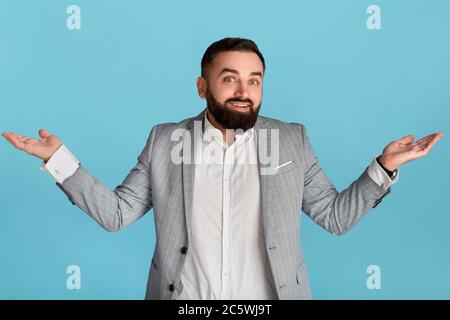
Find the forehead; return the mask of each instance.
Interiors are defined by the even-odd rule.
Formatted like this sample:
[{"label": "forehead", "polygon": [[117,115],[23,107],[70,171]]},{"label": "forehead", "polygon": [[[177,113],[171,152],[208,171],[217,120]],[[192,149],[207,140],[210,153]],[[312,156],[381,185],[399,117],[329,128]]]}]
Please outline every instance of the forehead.
[{"label": "forehead", "polygon": [[236,70],[242,75],[247,75],[253,72],[259,72],[263,73],[263,65],[260,59],[256,53],[252,52],[230,51],[219,53],[215,56],[211,64],[211,68],[210,70],[213,74],[221,72],[223,68],[228,68]]}]

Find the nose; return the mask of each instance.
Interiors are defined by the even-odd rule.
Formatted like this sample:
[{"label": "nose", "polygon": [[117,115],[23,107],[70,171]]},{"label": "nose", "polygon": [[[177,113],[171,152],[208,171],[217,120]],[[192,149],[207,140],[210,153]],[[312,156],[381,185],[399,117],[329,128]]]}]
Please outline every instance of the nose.
[{"label": "nose", "polygon": [[246,85],[242,82],[240,80],[237,84],[235,92],[235,97],[242,99],[248,99],[249,97],[248,89]]}]

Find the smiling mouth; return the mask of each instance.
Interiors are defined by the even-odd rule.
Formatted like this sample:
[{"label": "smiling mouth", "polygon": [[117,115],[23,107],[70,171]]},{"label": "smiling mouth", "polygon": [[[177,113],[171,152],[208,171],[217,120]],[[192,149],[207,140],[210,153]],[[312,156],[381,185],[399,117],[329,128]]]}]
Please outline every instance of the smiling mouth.
[{"label": "smiling mouth", "polygon": [[241,110],[245,110],[249,108],[251,104],[247,102],[238,102],[232,101],[227,103],[236,109]]}]

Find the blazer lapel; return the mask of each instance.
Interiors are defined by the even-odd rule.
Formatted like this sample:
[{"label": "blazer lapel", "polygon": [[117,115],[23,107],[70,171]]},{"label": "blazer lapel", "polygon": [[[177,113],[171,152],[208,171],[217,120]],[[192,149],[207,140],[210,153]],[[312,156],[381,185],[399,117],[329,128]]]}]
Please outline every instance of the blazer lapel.
[{"label": "blazer lapel", "polygon": [[[268,249],[272,242],[270,230],[273,230],[275,216],[271,213],[273,201],[271,195],[274,193],[271,191],[273,175],[267,174],[262,174],[264,166],[267,168],[267,164],[262,163],[261,152],[271,153],[271,128],[269,122],[263,117],[258,116],[258,119],[255,124],[255,132],[257,140],[257,155],[259,171],[260,185],[261,211],[262,210],[264,233]],[[267,146],[266,150],[262,150],[260,146],[264,144],[268,145]],[[260,133],[265,130],[265,134]],[[264,142],[260,139],[266,140]]]},{"label": "blazer lapel", "polygon": [[186,226],[188,234],[188,239],[190,239],[191,233],[192,210],[193,196],[193,191],[195,175],[195,162],[194,164],[195,155],[194,153],[195,149],[194,147],[196,143],[194,133],[194,121],[203,121],[205,110],[202,111],[202,112],[188,122],[187,127],[189,134],[184,136],[184,139],[190,139],[190,141],[183,141],[182,155],[184,160],[184,155],[186,151],[184,148],[189,146],[190,150],[187,151],[190,155],[188,164],[183,161],[182,166],[182,171],[183,193],[185,214],[186,222]]}]

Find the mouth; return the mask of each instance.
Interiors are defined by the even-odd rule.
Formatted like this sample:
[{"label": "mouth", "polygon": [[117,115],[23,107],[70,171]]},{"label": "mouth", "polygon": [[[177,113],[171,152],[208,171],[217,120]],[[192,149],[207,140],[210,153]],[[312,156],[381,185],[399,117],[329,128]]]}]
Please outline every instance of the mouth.
[{"label": "mouth", "polygon": [[232,102],[228,102],[228,106],[229,105],[234,109],[242,111],[245,111],[249,109],[251,105],[252,104],[248,102],[244,102],[230,101]]}]

